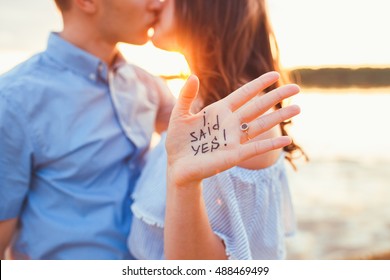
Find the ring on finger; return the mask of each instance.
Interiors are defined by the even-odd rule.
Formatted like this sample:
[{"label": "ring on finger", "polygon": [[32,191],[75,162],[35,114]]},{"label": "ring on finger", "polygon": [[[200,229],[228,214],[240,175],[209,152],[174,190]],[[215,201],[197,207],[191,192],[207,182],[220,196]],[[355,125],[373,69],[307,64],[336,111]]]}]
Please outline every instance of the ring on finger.
[{"label": "ring on finger", "polygon": [[242,123],[240,126],[240,130],[244,132],[245,132],[246,136],[248,141],[252,139],[251,138],[250,139],[248,131],[249,129],[249,124],[247,123]]}]

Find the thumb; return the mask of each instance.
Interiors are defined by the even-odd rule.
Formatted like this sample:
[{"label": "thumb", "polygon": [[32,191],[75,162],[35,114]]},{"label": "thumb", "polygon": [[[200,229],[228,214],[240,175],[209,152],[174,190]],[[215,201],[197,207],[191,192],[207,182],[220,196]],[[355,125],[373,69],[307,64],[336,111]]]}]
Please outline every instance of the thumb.
[{"label": "thumb", "polygon": [[192,104],[194,100],[197,95],[199,88],[199,80],[197,76],[193,75],[191,75],[187,80],[181,91],[176,104],[175,109],[175,113],[181,115],[185,114],[189,114],[191,107]]}]

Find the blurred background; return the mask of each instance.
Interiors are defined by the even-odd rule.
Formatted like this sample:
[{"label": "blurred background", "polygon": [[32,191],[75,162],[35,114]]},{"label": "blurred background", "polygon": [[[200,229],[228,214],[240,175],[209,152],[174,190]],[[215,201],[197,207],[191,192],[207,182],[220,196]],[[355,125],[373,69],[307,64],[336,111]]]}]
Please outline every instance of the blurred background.
[{"label": "blurred background", "polygon": [[[297,173],[289,167],[292,197],[294,203],[298,227],[296,235],[287,240],[288,259],[361,259],[370,258],[390,252],[390,135],[388,123],[390,119],[390,41],[388,37],[390,2],[386,0],[268,0],[272,21],[280,49],[282,64],[302,88],[302,93],[291,101],[301,106],[302,112],[295,120],[290,130],[296,142],[301,145],[310,158],[310,162],[299,161]],[[44,50],[49,31],[61,31],[61,22],[53,0],[0,0],[0,75],[38,51]],[[119,46],[129,61],[141,66],[154,74],[170,78],[168,84],[176,94],[184,81],[178,77],[189,75],[185,59],[179,53],[170,53],[155,49],[150,43],[143,46],[123,45]]]}]

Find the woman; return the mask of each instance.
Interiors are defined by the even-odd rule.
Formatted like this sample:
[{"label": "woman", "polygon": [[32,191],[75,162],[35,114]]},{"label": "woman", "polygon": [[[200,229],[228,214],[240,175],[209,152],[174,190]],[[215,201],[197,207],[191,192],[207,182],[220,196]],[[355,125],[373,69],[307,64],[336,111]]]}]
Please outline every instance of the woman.
[{"label": "woman", "polygon": [[[132,209],[134,216],[128,247],[137,259],[279,259],[285,257],[284,236],[294,231],[294,222],[283,158],[288,157],[297,146],[285,136],[284,123],[271,129],[270,123],[277,124],[299,113],[298,106],[290,106],[256,119],[270,108],[281,109],[281,100],[299,92],[298,86],[291,85],[279,88],[282,82],[277,82],[279,75],[274,72],[269,73],[227,97],[229,93],[266,72],[278,70],[277,49],[267,17],[264,0],[166,0],[159,22],[156,26],[153,41],[157,47],[182,52],[188,61],[191,71],[199,77],[200,88],[195,77],[190,77],[172,114],[167,139],[163,136],[162,141],[151,154],[135,189]],[[258,94],[259,90],[250,88],[255,85],[265,92],[273,90],[271,94]],[[280,149],[285,145],[286,154]],[[253,154],[257,148],[257,157]],[[198,97],[194,96],[199,89]]]}]

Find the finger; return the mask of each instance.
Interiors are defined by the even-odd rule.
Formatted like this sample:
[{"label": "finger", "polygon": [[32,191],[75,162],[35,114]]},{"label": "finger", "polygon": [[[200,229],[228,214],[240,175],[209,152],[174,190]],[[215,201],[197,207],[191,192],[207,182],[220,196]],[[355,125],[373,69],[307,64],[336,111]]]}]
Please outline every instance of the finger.
[{"label": "finger", "polygon": [[263,114],[280,102],[287,98],[288,98],[300,92],[300,87],[294,84],[289,84],[273,90],[263,95],[253,98],[253,101],[246,104],[240,108],[234,113],[238,113],[238,117],[241,122],[249,122]]},{"label": "finger", "polygon": [[245,142],[267,131],[276,125],[297,115],[300,113],[300,107],[297,105],[292,105],[285,107],[278,110],[270,113],[252,121],[252,122],[248,123],[249,129],[242,135],[241,139],[241,143]]},{"label": "finger", "polygon": [[191,106],[198,92],[199,88],[199,80],[196,75],[191,75],[187,80],[181,91],[176,104],[175,107],[174,112],[171,113],[173,114],[177,114],[181,115],[185,114],[189,114]]},{"label": "finger", "polygon": [[248,101],[266,88],[273,84],[279,79],[280,75],[276,72],[269,72],[257,78],[241,87],[229,95],[224,99],[231,111],[235,111]]},{"label": "finger", "polygon": [[247,160],[255,156],[263,154],[272,150],[282,148],[288,145],[292,142],[291,138],[287,136],[281,136],[279,137],[257,141],[248,143],[240,146],[239,161],[240,162]]}]

